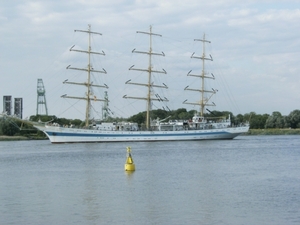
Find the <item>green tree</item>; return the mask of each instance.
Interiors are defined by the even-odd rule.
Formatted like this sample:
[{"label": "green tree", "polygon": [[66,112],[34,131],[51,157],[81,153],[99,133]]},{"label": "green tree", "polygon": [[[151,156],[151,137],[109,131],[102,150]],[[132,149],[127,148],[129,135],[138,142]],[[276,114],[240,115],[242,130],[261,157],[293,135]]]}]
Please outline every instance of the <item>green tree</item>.
[{"label": "green tree", "polygon": [[75,120],[71,120],[70,123],[75,126],[78,127],[79,127],[82,122],[80,119],[73,119]]},{"label": "green tree", "polygon": [[19,132],[19,128],[17,124],[14,121],[4,120],[5,119],[1,120],[1,126],[0,124],[1,129],[1,133],[4,135],[11,136],[13,136]]},{"label": "green tree", "polygon": [[71,122],[71,120],[64,118],[58,118],[53,122],[55,122],[61,125],[62,126],[69,126]]},{"label": "green tree", "polygon": [[189,112],[188,110],[189,118],[187,119],[192,119],[192,117],[198,112],[195,110],[190,110]]},{"label": "green tree", "polygon": [[273,115],[270,115],[266,121],[265,129],[266,128],[280,128],[284,127],[281,125],[284,124],[284,119],[280,112],[276,111],[275,111],[271,114]]},{"label": "green tree", "polygon": [[[165,118],[169,116],[169,112],[165,110],[159,109],[155,110],[153,110],[150,112],[150,116],[152,119],[156,119],[159,118],[160,120]],[[145,114],[146,116],[146,113]]]},{"label": "green tree", "polygon": [[190,114],[187,112],[182,112],[178,114],[178,119],[181,120],[188,120],[190,118]]},{"label": "green tree", "polygon": [[265,128],[266,120],[268,119],[269,115],[267,114],[262,114],[264,115],[257,114],[252,112],[252,114],[250,122],[250,129],[261,129]]},{"label": "green tree", "polygon": [[[179,117],[185,117],[187,112],[188,111],[184,108],[180,108],[176,110],[172,110],[170,113],[171,117],[172,120],[176,120],[180,119]],[[181,118],[183,119],[185,118]]]},{"label": "green tree", "polygon": [[250,122],[252,118],[252,115],[257,113],[253,112],[251,112],[249,113],[244,114],[243,118],[243,122]]},{"label": "green tree", "polygon": [[232,118],[232,113],[227,111],[218,111],[214,110],[210,112],[205,114],[206,117],[228,117],[230,115]]},{"label": "green tree", "polygon": [[295,110],[291,112],[288,116],[288,120],[290,123],[290,127],[293,128],[300,128],[300,110]]},{"label": "green tree", "polygon": [[280,116],[282,117],[278,117],[275,123],[275,127],[278,128],[284,128],[285,121],[284,123],[285,119],[285,116]]},{"label": "green tree", "polygon": [[146,112],[141,112],[137,114],[130,117],[128,120],[139,124],[144,124],[146,120]]},{"label": "green tree", "polygon": [[52,115],[32,115],[29,120],[31,121],[40,122],[48,122],[52,121],[53,122],[57,122],[57,118],[58,119],[56,116]]},{"label": "green tree", "polygon": [[236,115],[233,121],[235,125],[242,124],[240,123],[244,122],[244,116],[242,114],[238,114],[237,117]]},{"label": "green tree", "polygon": [[284,128],[291,128],[291,124],[290,117],[289,116],[285,116],[284,119]]}]

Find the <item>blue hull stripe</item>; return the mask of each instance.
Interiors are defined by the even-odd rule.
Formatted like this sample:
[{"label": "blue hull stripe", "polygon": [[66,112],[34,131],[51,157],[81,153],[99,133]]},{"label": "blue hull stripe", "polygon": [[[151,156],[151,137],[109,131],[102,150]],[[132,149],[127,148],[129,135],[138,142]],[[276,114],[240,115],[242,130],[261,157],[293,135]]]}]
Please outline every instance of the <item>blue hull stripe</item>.
[{"label": "blue hull stripe", "polygon": [[230,134],[227,132],[209,132],[189,133],[182,133],[178,134],[174,133],[168,134],[156,134],[158,133],[146,134],[137,133],[127,134],[101,134],[81,133],[68,133],[52,132],[46,131],[46,132],[49,136],[53,136],[53,137],[57,136],[64,137],[62,136],[71,137],[163,137],[182,136],[196,136],[207,135],[211,135]]}]

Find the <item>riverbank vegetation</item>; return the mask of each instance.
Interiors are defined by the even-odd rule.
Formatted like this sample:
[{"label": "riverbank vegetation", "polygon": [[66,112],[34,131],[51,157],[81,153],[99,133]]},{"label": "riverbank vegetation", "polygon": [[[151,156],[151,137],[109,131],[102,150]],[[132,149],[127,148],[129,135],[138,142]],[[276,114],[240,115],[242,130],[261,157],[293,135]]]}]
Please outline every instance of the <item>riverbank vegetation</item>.
[{"label": "riverbank vegetation", "polygon": [[284,129],[271,128],[267,129],[251,129],[244,135],[300,135],[300,129]]},{"label": "riverbank vegetation", "polygon": [[[257,114],[254,112],[247,113],[243,115],[242,114],[234,115],[228,111],[211,111],[203,116],[211,118],[223,116],[227,118],[230,116],[233,125],[235,126],[240,124],[249,122],[250,126],[250,131],[245,135],[269,135],[300,134],[300,110],[294,110],[288,115],[284,116],[280,112],[276,111],[271,114]],[[36,129],[31,125],[23,121],[9,118],[1,117],[0,122],[0,140],[12,140],[13,136],[20,138],[31,139],[47,139],[44,133]],[[169,120],[189,120],[194,116],[195,112],[194,110],[188,111],[181,107],[180,109],[169,111],[159,109],[151,111],[151,118],[155,119],[159,118],[161,120],[165,118]],[[48,122],[57,123],[61,125],[72,125],[75,127],[80,127],[84,126],[84,121],[77,119],[56,118],[56,116],[36,115],[30,117],[30,121],[41,122]],[[115,118],[109,117],[105,122],[115,122],[126,121],[135,122],[142,126],[146,118],[146,112],[141,112],[128,118]]]}]

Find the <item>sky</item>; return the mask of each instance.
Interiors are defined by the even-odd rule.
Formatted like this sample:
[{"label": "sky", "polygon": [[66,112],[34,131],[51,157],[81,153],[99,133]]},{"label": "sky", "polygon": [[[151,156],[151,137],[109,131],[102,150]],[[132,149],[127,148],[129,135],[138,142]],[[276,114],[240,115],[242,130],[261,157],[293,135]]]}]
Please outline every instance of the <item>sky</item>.
[{"label": "sky", "polygon": [[[13,98],[23,98],[23,119],[37,113],[37,79],[42,79],[46,92],[46,102],[49,115],[55,115],[60,118],[76,119],[84,119],[85,105],[82,101],[60,98],[65,94],[72,96],[85,96],[85,91],[81,86],[64,84],[63,81],[86,82],[86,75],[83,71],[66,70],[67,65],[78,68],[87,68],[87,55],[68,50],[74,45],[74,49],[87,50],[88,40],[87,34],[73,30],[87,30],[90,23],[92,31],[103,34],[92,36],[92,51],[105,52],[105,56],[93,55],[91,63],[94,69],[100,70],[104,68],[107,74],[94,73],[92,76],[100,83],[108,85],[108,89],[95,89],[93,94],[102,99],[106,90],[109,98],[109,107],[113,116],[126,118],[146,109],[146,103],[140,100],[124,99],[123,95],[146,97],[146,89],[141,86],[124,84],[128,80],[135,82],[147,82],[147,73],[128,70],[133,65],[139,69],[147,69],[149,60],[146,54],[131,53],[134,48],[138,51],[149,51],[149,36],[136,31],[150,32],[150,25],[153,33],[162,35],[152,37],[152,51],[158,53],[164,52],[165,56],[153,56],[152,67],[157,71],[166,70],[167,74],[153,74],[152,82],[158,85],[166,84],[168,89],[158,89],[155,93],[167,98],[169,102],[153,102],[152,109],[167,108],[174,110],[185,107],[189,110],[198,109],[198,106],[182,104],[186,99],[190,102],[199,101],[200,92],[184,91],[184,87],[200,88],[201,84],[197,77],[186,76],[191,69],[195,75],[202,72],[202,61],[191,57],[194,52],[196,56],[201,56],[203,51],[202,42],[193,40],[205,38],[211,42],[205,45],[206,56],[212,55],[213,61],[206,61],[205,72],[214,74],[215,80],[209,79],[206,83],[209,90],[213,89],[219,91],[210,99],[217,105],[208,107],[209,110],[230,111],[235,115],[253,112],[261,114],[278,111],[285,115],[300,107],[300,0],[277,1],[273,0],[217,0],[213,1],[195,0],[100,0],[66,0],[62,1],[54,0],[35,1],[31,0],[0,0],[0,105],[3,112],[3,96],[9,95]],[[103,102],[96,102],[93,106],[96,112],[91,116],[101,119]],[[45,113],[45,108],[38,108],[40,114]]]}]

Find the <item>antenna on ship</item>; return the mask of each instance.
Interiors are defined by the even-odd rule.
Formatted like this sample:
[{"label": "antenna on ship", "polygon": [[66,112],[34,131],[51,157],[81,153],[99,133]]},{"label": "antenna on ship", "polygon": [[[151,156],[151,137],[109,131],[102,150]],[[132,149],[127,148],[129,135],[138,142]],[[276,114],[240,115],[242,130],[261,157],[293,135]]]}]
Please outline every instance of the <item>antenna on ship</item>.
[{"label": "antenna on ship", "polygon": [[91,25],[88,25],[88,30],[74,30],[74,32],[80,32],[87,33],[88,35],[88,49],[86,50],[78,50],[74,49],[75,44],[70,49],[70,51],[73,51],[82,53],[86,53],[88,56],[88,63],[87,68],[79,68],[71,67],[70,65],[66,68],[69,69],[84,71],[87,73],[87,81],[83,83],[71,82],[67,81],[67,80],[62,83],[67,84],[81,85],[86,86],[87,91],[86,92],[86,96],[84,97],[77,97],[65,95],[64,95],[60,97],[67,98],[71,98],[75,99],[84,100],[86,101],[86,109],[85,122],[85,126],[89,125],[90,112],[91,106],[91,101],[107,101],[104,99],[99,99],[94,95],[92,91],[92,87],[108,88],[107,84],[101,85],[97,85],[92,83],[91,78],[91,74],[92,72],[97,73],[102,73],[106,74],[107,73],[104,69],[100,70],[96,70],[92,67],[91,62],[91,55],[105,55],[104,51],[100,52],[96,52],[92,51],[91,44],[91,37],[93,34],[98,35],[103,35],[100,33],[91,31]]},{"label": "antenna on ship", "polygon": [[43,81],[42,79],[38,79],[37,82],[37,104],[36,115],[48,115],[48,112],[46,100],[46,91],[44,86]]},{"label": "antenna on ship", "polygon": [[[213,61],[212,57],[210,54],[210,58],[206,57],[205,50],[205,44],[207,43],[211,43],[210,41],[206,40],[205,35],[204,33],[203,35],[203,39],[194,39],[194,41],[200,41],[203,43],[203,47],[202,56],[196,56],[194,55],[195,53],[192,54],[191,58],[201,59],[202,61],[202,71],[200,75],[190,73],[193,71],[188,71],[190,72],[186,75],[188,76],[192,76],[197,77],[201,79],[201,89],[193,89],[188,86],[183,90],[186,90],[200,92],[200,100],[199,102],[195,102],[193,103],[185,101],[183,102],[184,104],[199,105],[200,107],[200,116],[204,116],[204,110],[206,106],[215,106],[215,104],[212,104],[208,103],[211,98],[211,97],[218,91],[214,89],[210,90],[206,90],[205,87],[205,79],[215,79],[215,78],[212,73],[209,75],[205,70],[205,61]],[[208,97],[205,97],[205,93],[207,93],[212,94]]]},{"label": "antenna on ship", "polygon": [[152,63],[152,57],[153,55],[158,56],[165,56],[164,52],[160,53],[156,53],[152,51],[152,38],[153,36],[157,36],[162,37],[162,35],[158,34],[152,33],[152,26],[150,26],[150,30],[149,32],[137,31],[137,33],[139,33],[149,35],[149,43],[150,47],[148,52],[138,51],[137,52],[134,48],[133,53],[146,54],[149,56],[149,61],[148,68],[146,69],[138,69],[133,66],[130,67],[129,70],[141,71],[149,73],[148,74],[148,82],[146,83],[136,83],[130,82],[131,80],[127,81],[126,84],[138,85],[147,87],[147,96],[145,97],[131,97],[126,95],[122,97],[124,98],[128,98],[140,100],[146,100],[147,104],[146,117],[146,127],[148,131],[150,128],[150,120],[151,102],[154,101],[168,101],[167,99],[163,99],[157,98],[152,97],[152,92],[153,88],[168,88],[165,84],[163,85],[157,85],[153,83],[152,82],[152,73],[160,73],[164,74],[168,73],[163,69],[161,71],[155,70],[153,70]]}]

